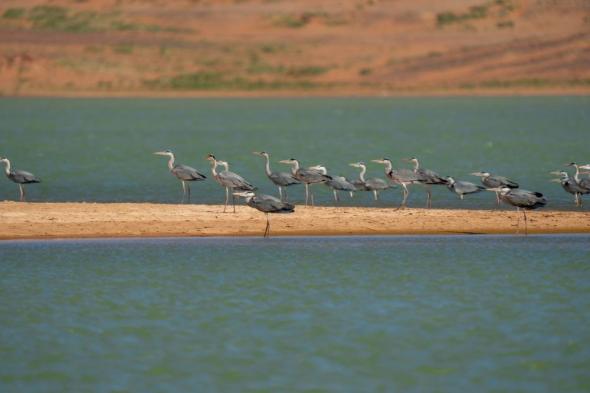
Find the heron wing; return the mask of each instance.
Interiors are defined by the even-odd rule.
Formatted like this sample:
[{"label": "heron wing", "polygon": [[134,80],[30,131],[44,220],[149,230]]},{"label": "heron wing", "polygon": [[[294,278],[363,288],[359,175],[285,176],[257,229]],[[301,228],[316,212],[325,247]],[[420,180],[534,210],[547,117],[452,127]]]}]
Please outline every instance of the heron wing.
[{"label": "heron wing", "polygon": [[205,180],[206,176],[200,173],[195,169],[189,166],[178,164],[180,165],[175,165],[171,171],[175,176],[181,180],[188,181],[196,181]]},{"label": "heron wing", "polygon": [[531,209],[546,205],[546,197],[545,199],[542,193],[519,189],[514,189],[504,196],[509,202],[515,206]]},{"label": "heron wing", "polygon": [[482,179],[482,183],[488,187],[492,188],[501,187],[518,188],[519,184],[506,177],[502,176],[495,175],[491,175],[488,177]]},{"label": "heron wing", "polygon": [[366,187],[369,191],[378,190],[376,191],[383,190],[384,190],[392,187],[393,186],[383,179],[379,178],[371,178],[366,180],[365,185],[366,183]]},{"label": "heron wing", "polygon": [[333,176],[330,180],[326,181],[326,185],[334,189],[342,191],[356,191],[356,187],[345,178],[340,176]]},{"label": "heron wing", "polygon": [[331,179],[331,176],[325,175],[320,172],[319,171],[305,168],[300,168],[295,175],[297,179],[306,183],[316,183],[325,182]]},{"label": "heron wing", "polygon": [[467,194],[480,192],[486,188],[477,185],[473,183],[465,181],[458,181],[454,184],[455,189],[458,193]]},{"label": "heron wing", "polygon": [[38,183],[41,181],[35,175],[29,172],[22,170],[15,170],[10,173],[9,178],[14,181],[14,182],[23,184],[30,183]]},{"label": "heron wing", "polygon": [[437,173],[431,170],[427,169],[418,169],[416,172],[418,179],[421,183],[428,184],[446,184],[448,183],[446,179],[442,177]]},{"label": "heron wing", "polygon": [[269,177],[276,185],[283,186],[287,186],[295,184],[300,184],[301,182],[297,179],[290,173],[284,172],[272,172]]},{"label": "heron wing", "polygon": [[229,171],[223,171],[218,173],[218,177],[221,183],[227,187],[230,187],[236,190],[247,191],[254,191],[256,188],[239,175],[233,172]]},{"label": "heron wing", "polygon": [[294,205],[287,203],[281,201],[276,197],[264,194],[253,197],[248,204],[260,211],[267,213],[289,213],[294,211]]}]

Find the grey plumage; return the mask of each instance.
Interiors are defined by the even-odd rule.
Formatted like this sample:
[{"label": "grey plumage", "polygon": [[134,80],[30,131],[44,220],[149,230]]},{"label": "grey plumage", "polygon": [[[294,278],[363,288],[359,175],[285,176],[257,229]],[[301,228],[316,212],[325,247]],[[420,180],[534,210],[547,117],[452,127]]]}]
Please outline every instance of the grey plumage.
[{"label": "grey plumage", "polygon": [[258,210],[266,214],[267,223],[265,228],[264,237],[268,237],[270,233],[270,222],[268,214],[286,214],[294,212],[295,206],[289,203],[284,202],[277,198],[272,196],[263,194],[257,195],[251,191],[243,191],[232,194],[234,195],[244,197],[248,206]]},{"label": "grey plumage", "polygon": [[278,161],[281,163],[291,165],[291,173],[293,177],[305,184],[305,205],[307,206],[310,193],[311,195],[311,204],[314,205],[313,192],[310,191],[310,186],[313,184],[326,182],[332,178],[327,175],[316,169],[306,168],[302,168],[298,160],[291,158],[292,159]]},{"label": "grey plumage", "polygon": [[447,186],[449,190],[455,193],[460,196],[460,199],[463,199],[464,195],[476,193],[483,191],[486,188],[470,182],[464,181],[456,181],[451,177],[447,177]]},{"label": "grey plumage", "polygon": [[488,188],[487,191],[499,192],[499,196],[502,201],[517,208],[517,210],[522,209],[525,223],[525,236],[527,233],[527,221],[526,210],[532,210],[546,206],[547,200],[542,193],[530,191],[518,188],[500,187],[502,188]]},{"label": "grey plumage", "polygon": [[186,165],[180,164],[175,164],[175,156],[171,150],[166,150],[153,153],[156,155],[169,156],[168,167],[170,172],[182,182],[183,194],[182,200],[183,202],[186,194],[188,196],[188,200],[190,203],[190,185],[185,182],[202,181],[206,179],[206,176],[197,171],[196,169]]},{"label": "grey plumage", "polygon": [[385,174],[394,184],[398,184],[402,186],[402,201],[399,208],[406,206],[407,199],[409,195],[408,185],[419,183],[417,175],[413,171],[406,169],[395,170],[393,168],[391,160],[387,158],[381,158],[383,159],[372,160],[372,162],[379,163],[385,165]]},{"label": "grey plumage", "polygon": [[265,158],[265,173],[270,180],[278,187],[279,191],[280,199],[283,200],[283,190],[286,201],[287,199],[286,187],[297,184],[301,184],[301,181],[294,177],[291,173],[271,171],[270,166],[270,157],[269,153],[265,152],[254,152],[252,153],[261,156]]},{"label": "grey plumage", "polygon": [[421,168],[418,159],[414,157],[411,158],[404,161],[412,162],[415,166],[413,171],[417,178],[418,182],[424,185],[427,193],[426,207],[432,207],[432,198],[431,185],[447,185],[447,180],[434,171],[427,169]]},{"label": "grey plumage", "polygon": [[[518,183],[506,177],[493,174],[483,171],[470,173],[471,175],[480,177],[481,183],[487,188],[500,188],[505,187],[513,189],[519,187]],[[499,192],[496,192],[496,201],[499,206],[500,200]]]},{"label": "grey plumage", "polygon": [[378,178],[373,178],[365,179],[366,167],[365,162],[358,162],[349,164],[351,166],[362,169],[359,174],[359,178],[351,182],[355,187],[359,191],[369,191],[373,192],[375,200],[378,200],[378,193],[394,186],[386,181],[386,180]]},{"label": "grey plumage", "polygon": [[560,175],[560,179],[552,180],[560,183],[563,189],[567,192],[574,195],[574,201],[576,206],[582,207],[582,195],[590,193],[590,180],[587,187],[583,185],[586,182],[576,182],[575,178],[570,178],[567,172],[563,171],[556,172],[550,172],[556,175]]},{"label": "grey plumage", "polygon": [[[232,201],[234,201],[233,194],[233,190],[244,191],[254,191],[256,188],[239,175],[227,169],[227,163],[224,162],[226,169],[220,172],[216,172],[216,169],[220,162],[215,157],[213,154],[208,154],[206,158],[208,160],[213,164],[211,168],[213,176],[217,182],[225,188],[226,192],[226,197],[224,207],[224,213],[226,210],[230,192],[232,193]],[[235,201],[232,208],[235,214]]]},{"label": "grey plumage", "polygon": [[25,198],[25,190],[23,186],[25,184],[40,183],[41,180],[31,173],[27,171],[21,170],[15,170],[11,169],[11,164],[8,158],[4,157],[0,157],[0,162],[5,163],[5,173],[8,179],[18,184],[20,196],[19,200],[24,202]]}]

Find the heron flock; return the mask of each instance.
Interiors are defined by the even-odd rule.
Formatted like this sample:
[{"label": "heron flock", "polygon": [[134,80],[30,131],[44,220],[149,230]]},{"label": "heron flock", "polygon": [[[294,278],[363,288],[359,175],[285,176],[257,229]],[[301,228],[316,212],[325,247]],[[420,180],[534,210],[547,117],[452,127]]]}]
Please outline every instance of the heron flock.
[{"label": "heron flock", "polygon": [[[289,172],[271,170],[269,153],[263,151],[252,153],[265,159],[264,172],[271,182],[278,187],[279,197],[256,193],[257,188],[238,174],[229,170],[229,165],[227,161],[218,160],[212,153],[204,157],[211,163],[211,172],[213,179],[225,189],[224,213],[226,212],[231,196],[234,213],[236,196],[244,198],[247,205],[266,214],[266,225],[264,236],[269,236],[270,230],[269,213],[293,213],[296,206],[288,202],[287,188],[294,185],[303,184],[305,188],[305,205],[314,205],[313,185],[321,183],[332,189],[335,202],[339,200],[339,191],[349,192],[351,198],[355,192],[371,192],[375,200],[379,200],[379,194],[387,189],[399,186],[402,191],[402,200],[398,209],[407,206],[407,200],[410,193],[409,186],[419,184],[423,186],[426,192],[426,208],[432,207],[432,186],[444,186],[456,194],[462,199],[467,195],[489,190],[496,194],[497,203],[503,202],[523,211],[526,235],[527,223],[526,211],[545,206],[548,200],[541,193],[521,189],[518,183],[508,178],[487,172],[472,172],[472,176],[479,177],[482,185],[449,177],[440,176],[437,172],[421,167],[418,159],[414,157],[402,160],[414,166],[411,168],[394,169],[392,161],[387,158],[373,159],[371,162],[383,165],[386,178],[365,178],[367,167],[364,162],[349,163],[350,166],[360,169],[357,179],[352,179],[331,175],[323,165],[303,167],[297,159],[292,158],[278,161],[291,167]],[[576,170],[572,177],[564,170],[549,173],[559,177],[550,180],[561,184],[565,191],[573,195],[575,205],[581,207],[583,195],[590,194],[590,171],[590,164],[580,165],[573,162],[565,165]],[[168,168],[171,174],[181,181],[183,191],[182,202],[189,201],[191,193],[190,182],[203,181],[208,177],[194,168],[175,162],[175,157],[171,149],[153,153],[168,157]],[[13,169],[8,158],[0,156],[0,163],[4,164],[6,177],[19,186],[19,201],[25,201],[25,184],[40,183],[40,179],[30,172]]]}]

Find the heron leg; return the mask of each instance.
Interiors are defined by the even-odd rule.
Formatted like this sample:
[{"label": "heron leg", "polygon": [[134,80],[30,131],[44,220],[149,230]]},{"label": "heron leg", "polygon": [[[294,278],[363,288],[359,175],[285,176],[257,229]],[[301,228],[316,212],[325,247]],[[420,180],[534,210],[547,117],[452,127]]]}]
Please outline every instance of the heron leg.
[{"label": "heron leg", "polygon": [[426,207],[429,208],[431,208],[431,201],[432,197],[431,190],[431,186],[429,185],[426,186],[427,198],[427,203]]},{"label": "heron leg", "polygon": [[523,209],[524,220],[525,226],[525,236],[527,236],[528,235],[527,222],[526,209]]},{"label": "heron leg", "polygon": [[351,191],[349,192],[351,200],[353,197],[354,199],[354,191]]},{"label": "heron leg", "polygon": [[187,192],[187,202],[190,203],[191,194],[190,185],[191,184],[186,184]]},{"label": "heron leg", "polygon": [[288,202],[288,198],[287,189],[285,186],[284,190],[285,202]]},{"label": "heron leg", "polygon": [[377,190],[373,190],[374,200],[377,201],[378,201],[378,195]]},{"label": "heron leg", "polygon": [[519,234],[520,215],[520,208],[517,207],[517,224],[516,233]]},{"label": "heron leg", "polygon": [[500,201],[499,192],[494,193],[496,194],[497,205],[500,205]]},{"label": "heron leg", "polygon": [[184,181],[181,181],[183,191],[181,203],[184,203],[186,191],[186,186]]},{"label": "heron leg", "polygon": [[309,184],[305,183],[305,206],[309,205],[308,204],[309,187]]},{"label": "heron leg", "polygon": [[236,196],[234,195],[233,194],[234,189],[232,187],[230,190],[232,197],[233,213],[236,213],[236,207],[235,202]]},{"label": "heron leg", "polygon": [[24,188],[22,184],[18,184],[20,193],[20,197],[19,200],[21,201],[25,201],[25,193]]},{"label": "heron leg", "polygon": [[224,208],[223,212],[225,213],[226,212],[227,204],[228,206],[229,196],[229,187],[227,187],[225,188],[226,192],[226,196]]},{"label": "heron leg", "polygon": [[460,194],[460,199],[463,200],[464,198],[464,194]]},{"label": "heron leg", "polygon": [[339,199],[337,191],[334,188],[333,191],[334,199],[337,203],[339,200]]},{"label": "heron leg", "polygon": [[402,201],[401,203],[396,210],[398,210],[404,207],[406,207],[406,203],[409,193],[406,184],[402,183],[400,183],[402,187]]},{"label": "heron leg", "polygon": [[314,195],[312,190],[311,189],[311,183],[310,185],[310,193],[311,205],[314,206],[315,206],[314,199]]},{"label": "heron leg", "polygon": [[264,235],[265,238],[269,237],[270,233],[270,226],[269,215],[270,214],[266,213],[266,221],[267,219]]},{"label": "heron leg", "polygon": [[283,201],[283,197],[282,188],[283,187],[279,186],[278,187],[280,198],[280,200]]}]

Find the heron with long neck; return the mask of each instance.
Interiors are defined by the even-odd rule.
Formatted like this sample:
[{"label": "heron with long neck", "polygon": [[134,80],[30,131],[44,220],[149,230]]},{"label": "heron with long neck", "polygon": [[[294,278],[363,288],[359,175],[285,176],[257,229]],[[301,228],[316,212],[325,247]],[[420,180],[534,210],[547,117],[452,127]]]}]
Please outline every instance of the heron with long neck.
[{"label": "heron with long neck", "polygon": [[379,199],[379,192],[387,189],[393,187],[388,182],[380,178],[373,178],[365,179],[365,175],[367,170],[365,163],[361,161],[356,163],[350,163],[349,165],[353,167],[360,168],[359,178],[352,182],[358,190],[371,191],[373,194],[375,202]]},{"label": "heron with long neck", "polygon": [[156,155],[167,156],[169,157],[168,164],[169,171],[176,177],[181,181],[183,190],[182,202],[186,201],[185,200],[185,196],[187,196],[187,201],[190,202],[190,194],[191,196],[190,186],[188,182],[197,181],[202,181],[206,179],[206,176],[200,173],[195,169],[189,166],[184,165],[180,164],[175,164],[175,156],[171,150],[166,150],[164,151],[160,151],[153,153]]},{"label": "heron with long neck", "polygon": [[243,191],[239,192],[233,193],[234,196],[242,197],[245,198],[247,205],[266,214],[266,225],[264,233],[264,237],[270,237],[270,225],[269,214],[278,214],[294,213],[295,206],[289,203],[280,200],[272,196],[263,194],[257,195],[251,191]]},{"label": "heron with long neck", "polygon": [[[506,177],[497,175],[484,171],[470,173],[471,175],[479,177],[482,184],[487,188],[497,188],[502,187],[515,188],[519,188],[519,184],[516,182]],[[496,192],[496,199],[498,206],[500,203],[500,196],[499,192]]]},{"label": "heron with long neck", "polygon": [[25,201],[25,190],[23,185],[25,184],[40,183],[41,181],[33,174],[29,172],[21,170],[13,170],[9,159],[5,157],[0,157],[0,162],[5,165],[5,173],[8,179],[18,184],[20,194],[19,201]]},{"label": "heron with long neck", "polygon": [[574,201],[576,206],[582,207],[582,195],[590,193],[590,187],[588,188],[583,187],[579,182],[575,181],[575,178],[571,178],[567,172],[563,171],[554,171],[550,174],[561,176],[559,179],[553,179],[550,181],[560,183],[563,189],[567,192],[574,195]]},{"label": "heron with long neck", "polygon": [[[235,199],[233,193],[234,190],[241,191],[254,191],[256,188],[239,175],[228,170],[228,164],[224,161],[217,160],[213,154],[208,154],[205,158],[211,162],[211,169],[213,177],[219,184],[225,188],[226,194],[224,209],[225,213],[229,200],[229,195],[232,194],[233,210],[235,214]],[[227,168],[221,172],[217,172],[217,166],[222,165]]]},{"label": "heron with long neck", "polygon": [[312,184],[321,183],[325,182],[331,179],[331,177],[320,172],[320,171],[308,168],[302,168],[298,160],[291,158],[292,159],[278,161],[281,163],[291,165],[291,172],[294,177],[305,184],[305,205],[308,205],[309,196],[311,193],[311,205],[314,206],[314,197],[312,192],[310,188]]},{"label": "heron with long neck", "polygon": [[270,164],[270,157],[269,153],[262,151],[264,152],[253,152],[253,154],[260,156],[265,158],[265,173],[268,178],[278,187],[280,198],[282,200],[288,200],[287,191],[286,187],[297,184],[302,183],[297,179],[290,173],[284,172],[275,172],[271,171]]},{"label": "heron with long neck", "polygon": [[[331,179],[324,182],[326,186],[332,189],[335,202],[339,202],[339,198],[338,191],[347,191],[352,199],[354,194],[357,189],[354,184],[344,177],[342,176],[334,176],[330,175]],[[322,165],[318,165],[307,168],[311,170],[316,170],[324,175],[328,174],[327,168]]]},{"label": "heron with long neck", "polygon": [[424,185],[426,190],[427,196],[426,207],[432,207],[432,185],[447,185],[447,179],[442,177],[437,173],[431,170],[427,169],[421,168],[418,159],[414,157],[407,159],[403,159],[404,161],[409,162],[414,164],[413,172],[418,176],[418,182]]},{"label": "heron with long neck", "polygon": [[409,193],[408,186],[414,184],[418,183],[418,178],[414,172],[408,169],[404,169],[394,170],[391,159],[386,158],[378,159],[371,161],[373,162],[385,165],[385,174],[394,184],[398,184],[402,186],[402,201],[399,208],[405,207]]},{"label": "heron with long neck", "polygon": [[[531,210],[546,206],[547,200],[542,193],[525,190],[519,188],[499,187],[497,188],[488,188],[487,191],[495,192],[499,192],[500,200],[517,208],[517,212],[522,209],[525,225],[525,235],[528,235],[526,210]],[[518,215],[517,228],[517,234],[520,221],[520,215]]]}]

